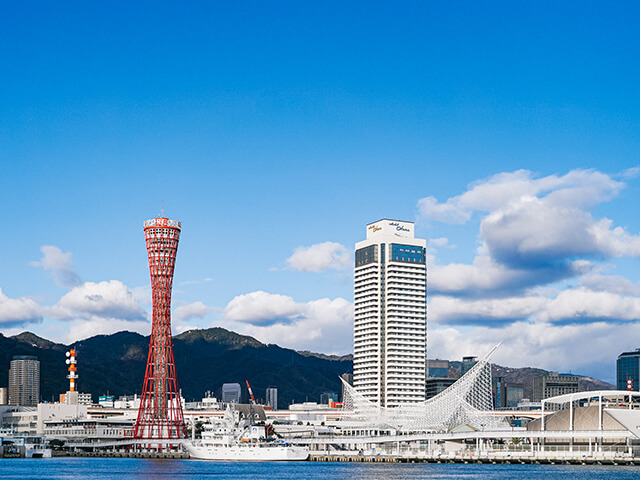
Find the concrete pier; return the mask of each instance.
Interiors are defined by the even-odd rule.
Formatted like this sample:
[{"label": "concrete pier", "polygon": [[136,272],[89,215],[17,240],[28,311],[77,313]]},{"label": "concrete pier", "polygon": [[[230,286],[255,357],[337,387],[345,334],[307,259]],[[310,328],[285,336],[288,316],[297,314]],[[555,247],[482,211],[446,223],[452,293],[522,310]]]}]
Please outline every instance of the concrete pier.
[{"label": "concrete pier", "polygon": [[405,456],[383,455],[365,455],[325,454],[317,452],[310,456],[309,460],[317,462],[355,462],[378,463],[462,463],[467,464],[471,463],[484,464],[547,464],[570,465],[607,465],[640,466],[640,458],[636,457],[580,457],[534,456],[520,456],[468,455],[463,454],[431,456]]},{"label": "concrete pier", "polygon": [[102,451],[87,452],[81,451],[53,451],[53,457],[96,457],[127,458],[143,458],[166,459],[189,459],[190,457],[188,453],[184,452],[159,452],[121,451],[102,450]]}]

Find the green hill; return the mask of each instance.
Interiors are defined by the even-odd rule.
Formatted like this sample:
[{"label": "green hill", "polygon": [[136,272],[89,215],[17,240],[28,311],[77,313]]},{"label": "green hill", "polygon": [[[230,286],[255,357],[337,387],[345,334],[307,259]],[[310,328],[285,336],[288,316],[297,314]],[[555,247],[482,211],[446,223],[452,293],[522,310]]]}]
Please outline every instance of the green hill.
[{"label": "green hill", "polygon": [[[203,330],[193,330],[174,336],[174,353],[180,388],[187,401],[202,398],[206,391],[212,391],[219,399],[222,383],[238,382],[243,386],[248,379],[257,398],[264,398],[267,386],[278,386],[279,406],[284,407],[293,402],[318,401],[322,392],[341,392],[339,375],[352,370],[350,357],[328,357],[298,352],[273,345],[266,345],[251,337],[241,335],[219,327]],[[28,332],[8,338],[0,335],[0,371],[8,372],[10,360],[15,355],[36,355],[41,363],[41,397],[45,400],[53,400],[68,389],[65,352],[73,346],[78,350],[79,391],[92,393],[95,401],[98,395],[108,393],[116,396],[141,392],[148,352],[149,337],[126,331],[110,335],[99,335],[68,345],[56,344]],[[7,386],[8,374],[0,375],[0,386]]]}]

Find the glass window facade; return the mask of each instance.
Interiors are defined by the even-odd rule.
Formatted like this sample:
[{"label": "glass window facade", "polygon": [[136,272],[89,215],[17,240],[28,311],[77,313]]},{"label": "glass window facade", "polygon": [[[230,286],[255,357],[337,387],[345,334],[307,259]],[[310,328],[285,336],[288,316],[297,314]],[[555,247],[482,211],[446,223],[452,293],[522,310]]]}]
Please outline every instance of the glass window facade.
[{"label": "glass window facade", "polygon": [[633,391],[639,391],[640,383],[640,350],[636,350],[638,351],[622,353],[618,358],[617,363],[617,390],[627,390],[627,380],[630,379],[633,381]]},{"label": "glass window facade", "polygon": [[434,377],[445,378],[449,376],[448,368],[435,368],[429,367],[428,370],[428,376],[430,377]]},{"label": "glass window facade", "polygon": [[523,387],[518,386],[506,385],[506,407],[511,408],[516,408],[523,398],[524,392]]},{"label": "glass window facade", "polygon": [[355,261],[355,266],[358,267],[371,263],[376,263],[378,260],[377,245],[373,245],[356,250]]},{"label": "glass window facade", "polygon": [[426,264],[426,249],[422,247],[416,246],[397,244],[391,244],[391,261]]}]

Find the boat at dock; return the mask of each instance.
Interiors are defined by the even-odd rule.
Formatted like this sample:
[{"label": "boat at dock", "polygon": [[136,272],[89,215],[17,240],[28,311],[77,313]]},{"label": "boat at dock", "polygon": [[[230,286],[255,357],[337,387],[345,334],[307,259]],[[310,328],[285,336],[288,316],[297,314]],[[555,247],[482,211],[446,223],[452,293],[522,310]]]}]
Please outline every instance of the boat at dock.
[{"label": "boat at dock", "polygon": [[272,426],[268,424],[254,424],[251,418],[240,418],[240,413],[228,408],[223,419],[215,423],[204,423],[200,439],[193,438],[182,443],[192,459],[222,461],[254,461],[258,462],[273,461],[305,461],[309,456],[309,448],[294,445],[277,438]]},{"label": "boat at dock", "polygon": [[52,449],[46,446],[45,438],[41,436],[21,435],[10,429],[0,429],[0,458],[50,458],[52,455]]}]

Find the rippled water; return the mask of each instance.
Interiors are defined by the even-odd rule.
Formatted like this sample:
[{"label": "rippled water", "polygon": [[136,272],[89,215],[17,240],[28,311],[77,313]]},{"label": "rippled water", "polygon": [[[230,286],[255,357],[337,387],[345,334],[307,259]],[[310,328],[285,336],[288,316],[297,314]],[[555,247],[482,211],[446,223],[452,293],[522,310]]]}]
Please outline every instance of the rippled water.
[{"label": "rippled water", "polygon": [[217,480],[238,479],[264,480],[269,479],[288,480],[292,479],[315,480],[349,479],[360,480],[399,480],[488,479],[492,480],[521,479],[543,480],[560,479],[601,480],[640,480],[640,467],[536,465],[444,464],[385,464],[292,462],[282,463],[232,463],[183,460],[162,460],[119,458],[54,458],[50,459],[0,459],[0,479],[31,480],[41,479],[98,480],[124,479],[145,480],[177,480],[213,478]]}]

